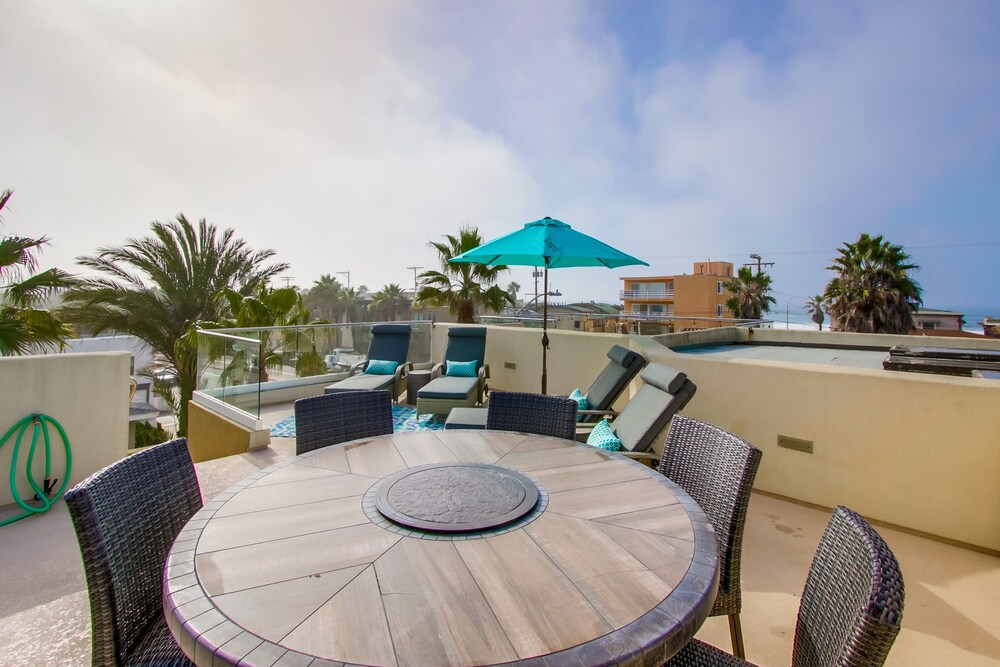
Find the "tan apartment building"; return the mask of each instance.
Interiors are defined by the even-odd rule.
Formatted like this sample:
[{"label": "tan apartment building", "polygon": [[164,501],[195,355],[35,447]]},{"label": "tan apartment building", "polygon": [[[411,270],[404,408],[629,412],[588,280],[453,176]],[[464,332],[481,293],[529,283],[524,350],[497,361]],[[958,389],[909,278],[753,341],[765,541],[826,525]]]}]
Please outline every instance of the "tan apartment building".
[{"label": "tan apartment building", "polygon": [[693,273],[668,276],[623,277],[623,287],[620,296],[624,304],[624,314],[676,320],[676,330],[700,329],[718,325],[717,319],[733,316],[725,307],[725,302],[729,295],[723,285],[733,278],[733,263],[716,261],[694,262]]}]

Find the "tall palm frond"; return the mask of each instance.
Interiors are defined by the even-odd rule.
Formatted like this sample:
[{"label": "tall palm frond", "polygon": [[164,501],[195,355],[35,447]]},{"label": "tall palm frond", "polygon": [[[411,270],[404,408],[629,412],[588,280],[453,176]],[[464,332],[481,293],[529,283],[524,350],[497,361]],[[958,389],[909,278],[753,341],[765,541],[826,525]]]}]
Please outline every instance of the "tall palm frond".
[{"label": "tall palm frond", "polygon": [[918,270],[918,266],[910,262],[910,256],[899,246],[886,241],[881,235],[873,236],[863,232],[857,242],[844,244],[828,268],[838,273],[827,285],[824,296],[828,311],[840,330],[865,333],[908,333],[913,327],[913,315],[922,304],[922,287],[910,276],[910,272]]},{"label": "tall palm frond", "polygon": [[739,269],[734,277],[722,286],[731,294],[724,303],[726,307],[737,319],[760,319],[762,315],[770,311],[770,306],[777,301],[770,295],[771,287],[771,277],[765,272],[754,273],[749,267],[744,266]]},{"label": "tall palm frond", "polygon": [[151,236],[127,240],[124,245],[100,247],[94,255],[78,257],[78,262],[99,275],[85,280],[68,292],[61,313],[69,320],[87,326],[94,334],[109,331],[131,334],[145,341],[166,362],[167,368],[176,373],[179,393],[178,428],[180,434],[186,433],[187,407],[197,381],[197,350],[191,334],[198,321],[217,321],[227,314],[226,302],[216,297],[222,289],[229,288],[246,295],[289,266],[284,263],[265,264],[276,253],[272,250],[253,251],[228,228],[222,232],[202,219],[195,225],[180,214],[175,221],[151,223]]},{"label": "tall palm frond", "polygon": [[484,243],[476,227],[463,227],[457,235],[445,235],[446,242],[432,242],[428,244],[437,251],[441,262],[441,271],[425,271],[419,275],[421,286],[417,293],[416,301],[434,306],[447,306],[450,313],[457,314],[458,323],[473,323],[475,319],[475,309],[477,305],[497,313],[505,306],[514,304],[513,298],[496,284],[501,274],[509,269],[505,266],[490,266],[473,263],[450,264],[449,260]]},{"label": "tall palm frond", "polygon": [[[18,355],[36,352],[43,348],[61,348],[67,338],[73,335],[73,329],[48,310],[42,307],[50,296],[73,285],[75,280],[70,274],[55,268],[35,274],[38,264],[37,255],[49,241],[47,237],[33,238],[10,235],[0,239],[0,355]],[[6,206],[12,194],[9,189],[0,194],[0,212]]]}]

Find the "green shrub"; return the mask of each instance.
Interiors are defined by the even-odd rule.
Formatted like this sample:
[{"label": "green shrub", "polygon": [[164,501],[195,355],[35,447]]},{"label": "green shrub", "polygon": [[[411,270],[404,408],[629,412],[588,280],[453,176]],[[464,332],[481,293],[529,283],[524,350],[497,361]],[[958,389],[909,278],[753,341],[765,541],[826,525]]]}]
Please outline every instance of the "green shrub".
[{"label": "green shrub", "polygon": [[153,425],[145,422],[137,422],[135,430],[135,448],[144,447],[165,442],[171,439],[170,435],[158,424]]}]

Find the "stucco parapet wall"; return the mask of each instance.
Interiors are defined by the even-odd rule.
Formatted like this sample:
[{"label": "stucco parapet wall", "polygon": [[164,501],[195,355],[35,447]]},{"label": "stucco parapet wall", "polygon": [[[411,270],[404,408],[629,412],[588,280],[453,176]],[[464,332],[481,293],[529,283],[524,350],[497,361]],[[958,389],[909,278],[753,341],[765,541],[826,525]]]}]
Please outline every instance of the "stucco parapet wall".
[{"label": "stucco parapet wall", "polygon": [[[975,378],[909,373],[801,362],[730,358],[678,353],[653,340],[636,337],[631,346],[651,360],[685,371],[699,389],[683,413],[716,424],[752,442],[765,452],[754,488],[789,498],[826,507],[844,504],[875,520],[1000,552],[1000,399],[1000,382]],[[777,443],[779,434],[813,443],[813,454],[780,447]]]},{"label": "stucco parapet wall", "polygon": [[[70,486],[127,455],[130,353],[122,351],[110,352],[54,354],[12,357],[0,357],[0,429],[4,432],[24,417],[36,413],[46,414],[60,423],[67,433],[73,457]],[[19,496],[30,499],[33,495],[24,473],[31,431],[29,427],[19,455],[16,474]],[[58,433],[50,431],[52,442],[52,476],[62,480],[65,468],[65,458]],[[9,477],[14,441],[9,441],[0,451],[0,475],[5,481]],[[39,446],[34,461],[37,479],[41,479],[44,469],[44,450]],[[0,506],[13,503],[8,483],[0,484]]]}]

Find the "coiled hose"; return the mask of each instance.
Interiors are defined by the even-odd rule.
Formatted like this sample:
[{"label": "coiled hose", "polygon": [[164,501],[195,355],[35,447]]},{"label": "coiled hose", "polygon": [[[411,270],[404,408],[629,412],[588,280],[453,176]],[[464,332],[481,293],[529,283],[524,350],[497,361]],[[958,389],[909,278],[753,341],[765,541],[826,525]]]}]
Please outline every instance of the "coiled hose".
[{"label": "coiled hose", "polygon": [[[71,472],[72,462],[72,454],[69,441],[64,429],[55,419],[43,414],[32,414],[23,418],[10,428],[0,441],[0,450],[16,431],[17,435],[12,454],[9,479],[11,492],[14,501],[26,511],[20,514],[0,521],[0,526],[6,525],[30,515],[44,513],[60,498],[67,487]],[[22,440],[30,424],[34,426],[25,468],[26,477],[35,494],[34,500],[41,503],[34,507],[18,496],[16,471]],[[51,480],[51,446],[48,428],[50,424],[55,426],[62,439],[66,457],[66,468],[62,484],[54,495],[50,495],[58,479]],[[40,433],[44,443],[45,455],[44,478],[40,486],[31,474]]]}]

